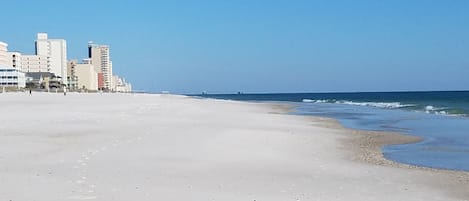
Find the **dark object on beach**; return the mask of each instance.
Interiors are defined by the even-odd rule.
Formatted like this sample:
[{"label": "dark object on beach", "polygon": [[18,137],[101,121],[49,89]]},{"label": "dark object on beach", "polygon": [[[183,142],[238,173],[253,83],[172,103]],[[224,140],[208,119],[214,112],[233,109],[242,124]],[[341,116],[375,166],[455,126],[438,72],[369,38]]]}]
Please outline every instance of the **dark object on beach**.
[{"label": "dark object on beach", "polygon": [[29,91],[30,97],[32,94],[32,90],[30,88]]}]

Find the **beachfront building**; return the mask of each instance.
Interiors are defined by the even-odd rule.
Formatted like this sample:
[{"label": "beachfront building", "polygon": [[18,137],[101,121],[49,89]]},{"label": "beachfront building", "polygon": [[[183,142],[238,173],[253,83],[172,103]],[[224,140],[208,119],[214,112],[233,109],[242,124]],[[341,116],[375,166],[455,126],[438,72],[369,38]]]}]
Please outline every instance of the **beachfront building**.
[{"label": "beachfront building", "polygon": [[62,78],[62,83],[67,84],[67,50],[66,41],[63,39],[49,39],[47,33],[38,33],[36,43],[36,55],[40,56],[44,56],[49,58],[49,64],[50,68],[48,71]]},{"label": "beachfront building", "polygon": [[0,64],[0,85],[3,89],[7,88],[11,88],[18,89],[25,88],[26,84],[26,80],[25,73],[24,73],[19,70],[9,66],[3,65]]},{"label": "beachfront building", "polygon": [[48,72],[30,72],[26,73],[26,84],[27,88],[42,89],[49,91],[51,87],[52,88],[59,88],[60,86],[60,82],[58,78],[52,73]]},{"label": "beachfront building", "polygon": [[8,44],[3,42],[0,42],[0,86],[4,92],[5,88],[15,88],[17,89],[24,88],[26,84],[25,74],[19,69],[13,68],[10,64],[10,60],[8,56]]},{"label": "beachfront building", "polygon": [[34,55],[24,55],[19,52],[7,52],[8,64],[7,66],[20,70],[26,73],[29,72],[49,72],[50,68],[50,62],[48,57],[46,56]]},{"label": "beachfront building", "polygon": [[18,69],[23,70],[22,67],[21,62],[22,54],[19,52],[7,52],[8,64],[9,67],[12,67]]},{"label": "beachfront building", "polygon": [[[15,67],[27,73],[30,72],[50,72],[50,62],[49,57],[40,55],[30,55],[12,54],[12,59],[13,61],[13,57],[17,57],[14,59],[18,59],[18,56],[20,61],[19,66]],[[18,63],[17,61],[14,63]]]},{"label": "beachfront building", "polygon": [[89,60],[93,66],[94,65],[97,69],[97,72],[101,74],[102,76],[103,81],[103,85],[102,89],[100,86],[100,89],[110,91],[113,89],[112,83],[113,85],[112,78],[113,75],[112,70],[112,62],[110,56],[110,50],[109,46],[105,45],[99,45],[92,42],[91,41],[88,45],[88,50]]},{"label": "beachfront building", "polygon": [[8,57],[7,53],[8,51],[7,46],[8,48],[8,44],[0,41],[0,65],[7,66],[9,65]]},{"label": "beachfront building", "polygon": [[125,79],[122,78],[116,75],[114,75],[113,78],[113,87],[114,85],[113,91],[118,92],[126,93],[131,92],[131,84],[126,82]]},{"label": "beachfront building", "polygon": [[75,67],[75,74],[77,77],[77,87],[79,90],[90,91],[98,91],[98,74],[93,64],[87,63],[83,63],[81,64],[76,64]]},{"label": "beachfront building", "polygon": [[78,90],[78,77],[76,74],[76,67],[78,63],[78,61],[76,60],[71,60],[67,62],[67,81],[69,90],[74,91]]}]

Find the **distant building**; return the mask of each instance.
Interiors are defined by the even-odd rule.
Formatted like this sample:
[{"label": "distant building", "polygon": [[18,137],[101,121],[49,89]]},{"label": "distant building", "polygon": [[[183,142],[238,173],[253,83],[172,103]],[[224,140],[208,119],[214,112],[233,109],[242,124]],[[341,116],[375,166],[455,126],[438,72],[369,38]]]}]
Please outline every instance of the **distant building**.
[{"label": "distant building", "polygon": [[30,73],[26,73],[26,78],[27,82],[26,84],[29,88],[44,89],[48,90],[53,89],[62,89],[61,83],[61,79],[54,74],[49,72],[28,72]]},{"label": "distant building", "polygon": [[1,65],[5,67],[9,65],[8,57],[7,53],[8,51],[7,46],[8,48],[8,44],[0,41],[0,65]]},{"label": "distant building", "polygon": [[98,74],[95,68],[92,64],[76,64],[75,67],[75,73],[78,79],[77,84],[78,90],[96,91],[98,90]]},{"label": "distant building", "polygon": [[119,77],[120,76],[115,75],[114,77],[113,75],[114,89],[112,89],[116,92],[125,92],[123,93],[131,92],[132,88],[131,89],[131,84],[126,82],[124,79]]},{"label": "distant building", "polygon": [[33,55],[24,55],[19,52],[7,52],[8,64],[7,66],[20,70],[27,73],[28,72],[49,72],[50,68],[49,59],[47,56]]},{"label": "distant building", "polygon": [[104,78],[103,73],[99,73],[97,74],[98,76],[98,89],[101,90],[105,89]]},{"label": "distant building", "polygon": [[18,69],[16,69],[11,66],[10,65],[10,61],[8,55],[8,44],[4,43],[5,42],[0,42],[0,87],[5,88],[24,88],[26,85],[26,81],[25,74]]},{"label": "distant building", "polygon": [[[11,55],[13,59],[11,60],[20,58],[20,62],[19,65],[17,60],[15,60],[15,62],[17,66],[16,68],[20,69],[24,72],[50,72],[50,62],[49,57],[40,55],[22,55],[17,53]],[[56,76],[60,76],[60,73],[59,75]],[[14,65],[13,62],[12,65]]]},{"label": "distant building", "polygon": [[78,63],[78,61],[76,60],[71,60],[67,62],[67,81],[69,90],[74,91],[79,89],[78,81],[78,77],[76,74],[76,67]]},{"label": "distant building", "polygon": [[88,45],[88,53],[91,64],[92,64],[97,68],[98,72],[102,74],[103,87],[102,89],[100,85],[100,89],[109,90],[110,92],[113,88],[112,83],[113,85],[112,78],[113,75],[112,70],[112,62],[110,56],[110,50],[109,46],[105,45],[98,45],[91,42]]},{"label": "distant building", "polygon": [[65,85],[67,82],[67,48],[66,41],[62,39],[49,39],[47,33],[38,33],[36,43],[36,55],[41,56],[45,56],[49,58],[50,72],[55,74],[56,76],[60,76],[62,79],[62,81]]},{"label": "distant building", "polygon": [[9,67],[11,67],[22,70],[23,71],[21,63],[22,54],[19,52],[7,52],[8,64]]},{"label": "distant building", "polygon": [[17,69],[10,67],[2,65],[0,65],[0,87],[5,88],[16,88],[18,89],[25,88],[26,84],[26,82],[25,73],[24,73]]}]

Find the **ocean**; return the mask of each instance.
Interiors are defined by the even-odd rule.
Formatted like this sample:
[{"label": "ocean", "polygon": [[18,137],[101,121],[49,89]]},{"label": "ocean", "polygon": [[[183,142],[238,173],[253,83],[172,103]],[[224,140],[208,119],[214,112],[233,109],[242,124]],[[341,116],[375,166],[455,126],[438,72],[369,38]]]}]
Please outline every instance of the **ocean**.
[{"label": "ocean", "polygon": [[446,91],[442,92],[377,92],[355,93],[295,93],[273,94],[205,94],[196,96],[206,98],[262,102],[278,102],[289,103],[295,107],[294,115],[309,115],[327,117],[336,119],[345,127],[362,130],[398,132],[404,134],[422,137],[423,141],[411,144],[384,146],[382,150],[386,158],[397,162],[420,166],[443,169],[469,171],[469,91]]}]

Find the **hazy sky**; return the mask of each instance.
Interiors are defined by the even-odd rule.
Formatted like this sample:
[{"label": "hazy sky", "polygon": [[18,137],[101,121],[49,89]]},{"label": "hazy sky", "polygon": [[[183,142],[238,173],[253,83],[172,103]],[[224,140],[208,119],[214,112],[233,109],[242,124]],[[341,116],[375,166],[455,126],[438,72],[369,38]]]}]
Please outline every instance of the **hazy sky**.
[{"label": "hazy sky", "polygon": [[110,45],[114,72],[128,79],[137,90],[154,91],[168,90],[177,93],[198,93],[204,91],[213,93],[256,92],[304,92],[349,91],[442,90],[469,90],[469,0],[346,0],[300,1],[288,0],[184,1],[102,0],[58,1],[54,0],[2,1],[0,16],[0,40],[9,43],[9,49],[33,54],[36,32],[48,32],[51,38],[67,39],[69,60],[87,57],[87,41]]}]

